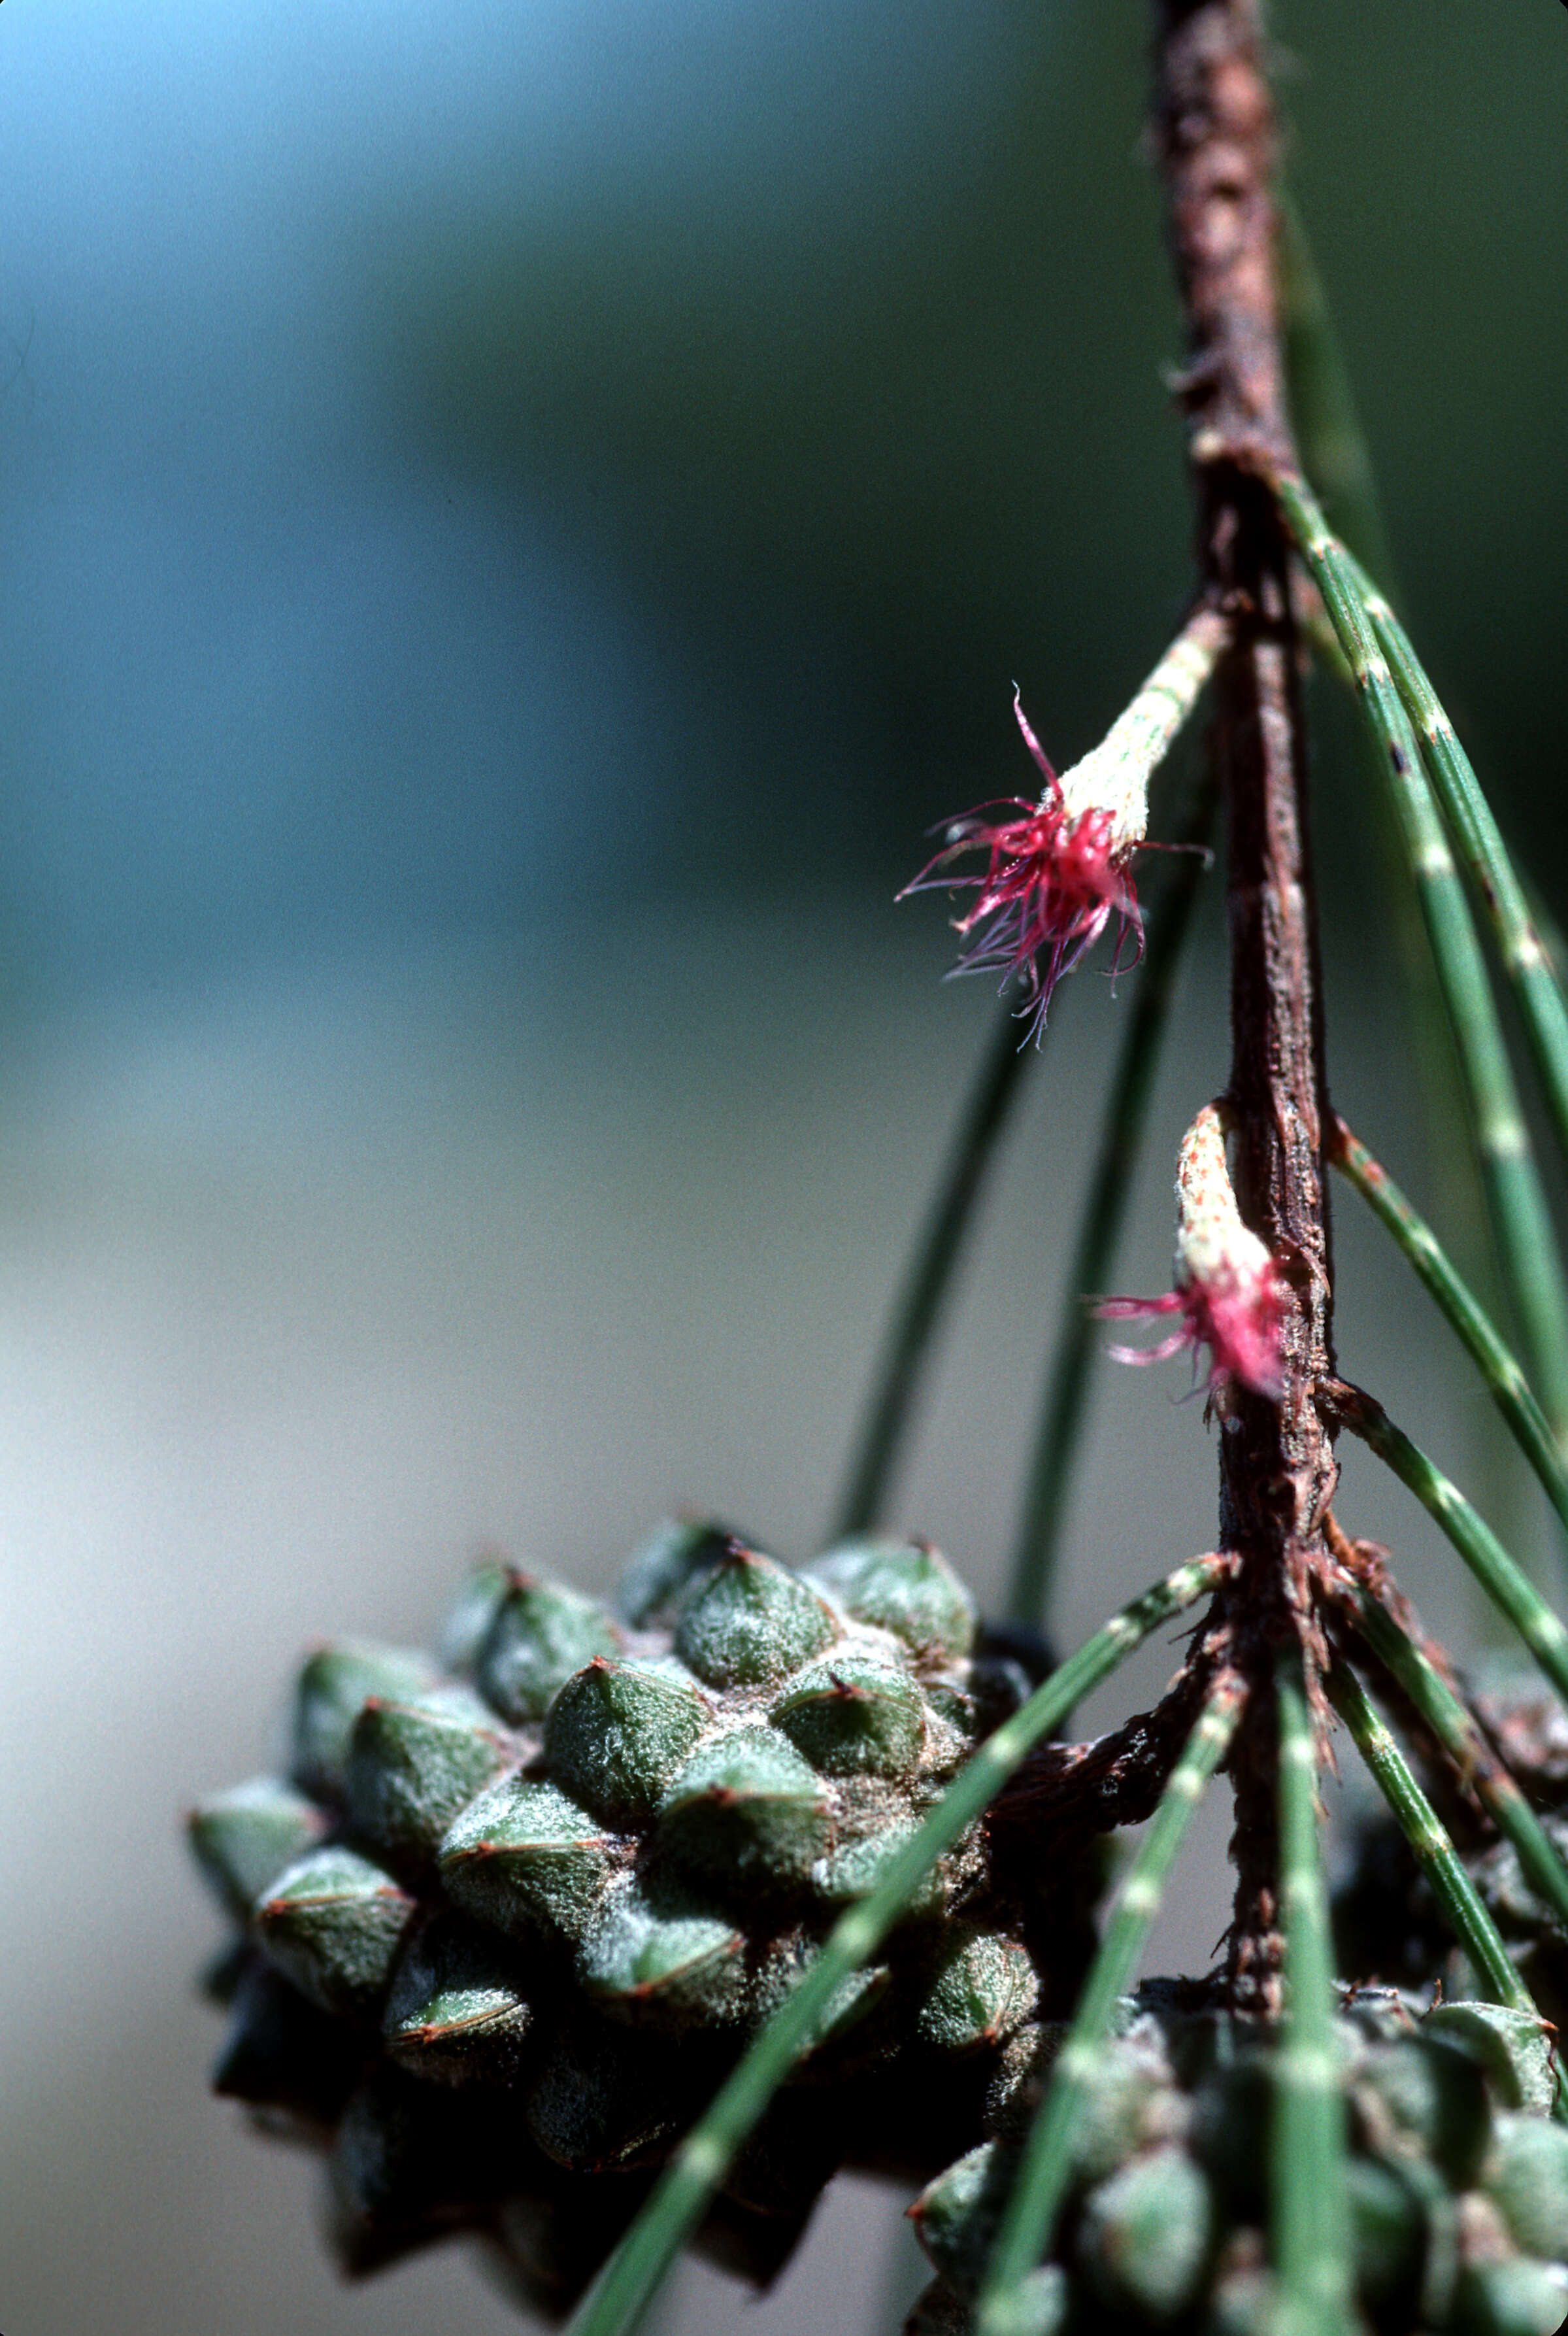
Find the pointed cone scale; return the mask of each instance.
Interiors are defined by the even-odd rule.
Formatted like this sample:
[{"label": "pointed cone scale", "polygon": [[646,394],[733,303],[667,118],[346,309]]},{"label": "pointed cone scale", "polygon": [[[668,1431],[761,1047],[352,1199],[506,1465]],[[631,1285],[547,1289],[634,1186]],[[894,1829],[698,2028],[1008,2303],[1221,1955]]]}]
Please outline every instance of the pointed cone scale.
[{"label": "pointed cone scale", "polygon": [[518,1777],[497,1786],[476,1800],[452,1825],[440,1845],[441,1882],[454,1903],[482,1922],[518,1938],[560,1935],[576,1941],[593,1915],[618,1860],[615,1836],[554,1785]]},{"label": "pointed cone scale", "polygon": [[382,2035],[389,2057],[411,2074],[447,2084],[508,2082],[516,2073],[535,2013],[521,1990],[519,1976],[501,1942],[449,1915],[437,1915],[411,1935],[394,1971],[382,2020]]},{"label": "pointed cone scale", "polygon": [[516,1755],[499,1735],[488,1708],[467,1689],[451,1686],[410,1702],[374,1697],[367,1700],[354,1723],[345,1770],[344,1803],[353,1832],[395,1863],[431,1859],[446,1830],[466,1806],[515,1761]]},{"label": "pointed cone scale", "polygon": [[[810,1879],[814,1894],[828,1908],[840,1908],[868,1895],[878,1885],[889,1863],[908,1842],[915,1828],[906,1824],[842,1844],[813,1867]],[[905,1903],[899,1925],[933,1919],[944,1912],[949,1893],[947,1860],[933,1866]]]},{"label": "pointed cone scale", "polygon": [[1376,2049],[1352,2083],[1351,2093],[1370,2130],[1389,2127],[1397,2141],[1430,2158],[1454,2188],[1467,2188],[1474,2183],[1491,2141],[1491,2115],[1481,2064],[1459,2045],[1428,2033],[1429,2020],[1421,2034]]},{"label": "pointed cone scale", "polygon": [[1554,2336],[1568,2308],[1568,2292],[1562,2263],[1545,2264],[1524,2257],[1505,2261],[1470,2264],[1458,2278],[1448,2325],[1456,2336]]},{"label": "pointed cone scale", "polygon": [[437,1684],[431,1666],[423,1656],[405,1650],[348,1641],[319,1647],[304,1664],[296,1686],[291,1730],[290,1780],[313,1798],[336,1801],[341,1796],[353,1727],[366,1699],[373,1694],[392,1698],[420,1696]]},{"label": "pointed cone scale", "polygon": [[1568,2128],[1546,2118],[1504,2113],[1495,2118],[1494,2143],[1485,2173],[1484,2186],[1500,2211],[1515,2243],[1529,2253],[1552,2260],[1568,2255]]},{"label": "pointed cone scale", "polygon": [[1426,2216],[1421,2202],[1399,2166],[1352,2154],[1346,2158],[1345,2169],[1356,2289],[1363,2302],[1378,2312],[1398,2304],[1401,2298],[1418,2294],[1426,2247]]},{"label": "pointed cone scale", "polygon": [[578,2019],[557,2032],[547,2059],[527,2097],[526,2116],[528,2131],[541,2150],[558,2166],[586,2173],[622,2172],[659,2164],[714,2088],[720,2072],[711,2052],[657,2038],[632,2035],[618,2023]]},{"label": "pointed cone scale", "polygon": [[[1106,2177],[1151,2136],[1166,2127],[1174,2099],[1170,2079],[1143,2057],[1125,2050],[1105,2056],[1091,2080],[1076,2123],[1072,2146],[1075,2173],[1085,2183]],[[1250,2142],[1248,2174],[1266,2183],[1266,2116],[1273,2094],[1261,2083],[1254,2094],[1263,2114],[1255,2127],[1246,2122],[1253,2096],[1244,2084],[1236,2088],[1242,2112],[1229,2137],[1238,2156]],[[1042,2030],[1040,2058],[1043,2063],[1052,2058],[1060,2039]],[[1252,2069],[1266,2080],[1267,2068],[1259,2054],[1252,2062]]]},{"label": "pointed cone scale", "polygon": [[963,1923],[952,1925],[915,2014],[915,2030],[923,2041],[944,2052],[968,2052],[998,2043],[1019,2029],[1033,2011],[1038,2000],[1038,1984],[1031,1962],[1023,1949],[1001,1935]]},{"label": "pointed cone scale", "polygon": [[384,2062],[354,2095],[345,2109],[327,2162],[333,2241],[344,2268],[353,2275],[368,2273],[449,2232],[487,2221],[499,2197],[521,2177],[532,2154],[516,2139],[516,2106],[498,2094],[492,2101],[422,2084]]},{"label": "pointed cone scale", "polygon": [[696,1689],[653,1664],[596,1660],[568,1680],[557,1695],[546,1718],[545,1756],[552,1777],[562,1788],[608,1820],[649,1817],[712,1719],[711,1708]]},{"label": "pointed cone scale", "polygon": [[654,1908],[634,1886],[614,1894],[580,1944],[576,1966],[578,1982],[588,2000],[618,2018],[667,2030],[721,2025],[736,2017],[742,2008],[747,1976],[743,1936],[724,1919],[702,1912]]},{"label": "pointed cone scale", "polygon": [[506,1592],[510,1570],[499,1557],[492,1557],[477,1566],[446,1614],[438,1640],[438,1655],[442,1671],[463,1678],[470,1676],[497,1609]]},{"label": "pointed cone scale", "polygon": [[[791,2074],[790,2083],[814,2087],[835,2082],[884,2059],[895,2042],[895,2006],[890,1966],[878,1962],[849,1974],[836,1987],[802,2044]],[[812,1942],[797,1953],[778,1957],[778,1967],[769,1972],[767,1997],[759,2008],[763,2014],[775,2009],[791,1978],[814,1961],[820,1949]]]},{"label": "pointed cone scale", "polygon": [[674,1651],[703,1682],[718,1689],[776,1685],[834,1642],[839,1630],[826,1602],[799,1577],[773,1560],[737,1548],[722,1559],[683,1604],[675,1633]]},{"label": "pointed cone scale", "polygon": [[825,2116],[822,2098],[807,2088],[788,2088],[779,2092],[732,2161],[722,2185],[722,2194],[734,2203],[760,2213],[777,2214],[809,2207],[837,2169],[841,2156],[840,2136],[834,2121]]},{"label": "pointed cone scale", "polygon": [[738,1537],[727,1527],[711,1521],[663,1522],[632,1556],[623,1575],[616,1605],[624,1621],[634,1630],[670,1627],[688,1591],[738,1545]]},{"label": "pointed cone scale", "polygon": [[269,1959],[301,1991],[324,2010],[363,2018],[373,2012],[385,1988],[399,1943],[415,1905],[388,1874],[350,1850],[334,1847],[316,1851],[288,1868],[257,1903],[253,1917],[256,1937]]},{"label": "pointed cone scale", "polygon": [[321,2010],[265,1961],[253,1957],[235,1993],[229,2029],[212,2079],[215,2093],[258,2107],[285,2112],[318,2136],[330,2129],[363,2072],[368,2041],[362,2030]]},{"label": "pointed cone scale", "polygon": [[508,1574],[504,1593],[497,1604],[476,1662],[477,1683],[489,1703],[512,1726],[541,1720],[553,1697],[568,1678],[597,1656],[612,1656],[621,1650],[621,1637],[610,1617],[593,1601],[564,1585],[515,1572]]},{"label": "pointed cone scale", "polygon": [[909,1777],[918,1767],[926,1737],[924,1698],[917,1683],[901,1669],[848,1653],[815,1665],[796,1678],[772,1708],[771,1718],[812,1766],[827,1776],[870,1775],[895,1780]]},{"label": "pointed cone scale", "polygon": [[1176,2319],[1195,2301],[1205,2274],[1214,2234],[1215,2214],[1212,2197],[1202,2170],[1183,2149],[1167,2146],[1140,2155],[1090,2193],[1084,2205],[1078,2246],[1093,2284],[1107,2304],[1161,2322]]},{"label": "pointed cone scale", "polygon": [[703,1745],[684,1766],[671,1786],[653,1833],[654,1849],[687,1872],[744,1901],[801,1889],[830,1844],[833,1821],[820,1779],[788,1740],[770,1728],[751,1727]]},{"label": "pointed cone scale", "polygon": [[[1273,2057],[1262,2049],[1243,2049],[1230,2064],[1215,2070],[1199,2089],[1194,2108],[1192,2143],[1195,2154],[1234,2214],[1261,2220],[1266,2215],[1268,2197],[1268,2148],[1276,2100]],[[1140,2088],[1108,2074],[1098,2089],[1104,2140],[1089,2172],[1103,2174],[1136,2146],[1144,2109]]]},{"label": "pointed cone scale", "polygon": [[965,2154],[934,2178],[907,2209],[922,2249],[941,2277],[967,2302],[974,2299],[1000,2225],[1002,2214],[1017,2170],[1017,2154],[992,2141]]},{"label": "pointed cone scale", "polygon": [[855,1620],[890,1630],[920,1656],[948,1661],[960,1660],[971,1652],[978,1630],[977,1611],[969,1591],[944,1558],[929,1544],[865,1538],[838,1544],[808,1568],[805,1578],[818,1586]]},{"label": "pointed cone scale", "polygon": [[201,1871],[226,1911],[245,1920],[255,1901],[286,1868],[319,1844],[327,1824],[323,1812],[305,1797],[273,1776],[256,1778],[201,1803],[190,1813],[187,1824],[192,1849]]},{"label": "pointed cone scale", "polygon": [[505,2282],[525,2311],[553,2324],[564,2320],[610,2252],[648,2191],[645,2175],[568,2175],[541,2157],[538,2162],[548,2173],[531,2182],[528,2191],[503,2201],[495,2224],[495,2241],[503,2256]]},{"label": "pointed cone scale", "polygon": [[1424,2017],[1422,2035],[1439,2038],[1469,2052],[1481,2066],[1500,2107],[1543,2115],[1551,2113],[1556,2089],[1552,2029],[1540,2017],[1488,2001],[1454,2001],[1440,2003]]}]

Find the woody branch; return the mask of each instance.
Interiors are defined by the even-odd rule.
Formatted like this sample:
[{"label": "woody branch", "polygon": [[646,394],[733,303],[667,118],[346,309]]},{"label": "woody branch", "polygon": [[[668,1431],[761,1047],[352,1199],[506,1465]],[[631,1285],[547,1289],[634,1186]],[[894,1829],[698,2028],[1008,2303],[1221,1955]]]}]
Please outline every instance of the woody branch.
[{"label": "woody branch", "polygon": [[1326,1562],[1321,1526],[1338,1473],[1314,1390],[1332,1371],[1331,1260],[1321,1151],[1327,1117],[1316,923],[1307,843],[1303,736],[1286,541],[1262,473],[1294,459],[1284,407],[1274,286],[1273,122],[1254,0],[1165,0],[1158,11],[1155,125],[1187,347],[1179,393],[1187,414],[1202,585],[1232,618],[1231,642],[1216,673],[1213,747],[1228,811],[1233,1052],[1229,1094],[1236,1189],[1243,1216],[1277,1260],[1283,1277],[1282,1385],[1278,1398],[1238,1387],[1221,1441],[1221,1536],[1239,1562],[1220,1600],[1234,1661],[1248,1684],[1248,1708],[1229,1762],[1235,1793],[1237,1887],[1228,1961],[1231,1993],[1238,2010],[1277,2010],[1280,1989],[1273,1664],[1281,1645],[1298,1640],[1314,1689],[1325,1653],[1311,1591]]}]

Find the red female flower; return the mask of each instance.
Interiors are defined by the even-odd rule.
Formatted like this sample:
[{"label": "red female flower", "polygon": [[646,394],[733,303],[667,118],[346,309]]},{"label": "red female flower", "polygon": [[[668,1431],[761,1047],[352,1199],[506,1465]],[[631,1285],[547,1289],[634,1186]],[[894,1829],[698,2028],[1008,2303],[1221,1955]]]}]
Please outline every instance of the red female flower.
[{"label": "red female flower", "polygon": [[1277,1263],[1264,1244],[1241,1220],[1226,1164],[1221,1109],[1212,1104],[1201,1111],[1181,1144],[1176,1181],[1177,1215],[1174,1290],[1155,1299],[1110,1299],[1095,1307],[1100,1319],[1130,1319],[1180,1314],[1180,1325],[1151,1349],[1112,1347],[1113,1359],[1140,1365],[1165,1359],[1186,1348],[1209,1348],[1208,1391],[1218,1394],[1234,1382],[1268,1397],[1278,1398],[1283,1384],[1282,1329],[1285,1289]]},{"label": "red female flower", "polygon": [[[1142,774],[1130,773],[1118,756],[1108,770],[1105,745],[1095,750],[1059,780],[1028,723],[1015,691],[1014,710],[1022,736],[1047,784],[1037,805],[1017,797],[997,804],[1021,815],[992,822],[973,813],[949,824],[944,847],[898,897],[943,886],[973,888],[979,897],[954,928],[967,943],[953,971],[998,973],[1003,988],[1015,976],[1021,979],[1031,1035],[1038,1038],[1055,985],[1098,940],[1113,914],[1121,919],[1116,962],[1119,967],[1129,934],[1135,959],[1142,951],[1142,920],[1128,863],[1147,828],[1147,798]],[[948,872],[953,861],[978,850],[989,854],[984,874],[956,878]]]},{"label": "red female flower", "polygon": [[[1058,778],[1026,720],[1015,689],[1014,710],[1022,736],[1046,783],[1037,804],[1017,798],[981,808],[1011,810],[1020,816],[992,822],[973,812],[948,826],[943,848],[899,897],[923,890],[967,887],[979,896],[955,928],[966,943],[954,972],[984,971],[1021,979],[1031,1035],[1039,1037],[1055,984],[1099,939],[1113,916],[1119,920],[1116,966],[1120,966],[1130,938],[1133,958],[1142,954],[1143,925],[1129,863],[1147,833],[1148,780],[1191,711],[1229,638],[1228,619],[1216,608],[1200,605],[1098,747]],[[957,878],[949,872],[953,861],[975,851],[988,854],[985,873]]]}]

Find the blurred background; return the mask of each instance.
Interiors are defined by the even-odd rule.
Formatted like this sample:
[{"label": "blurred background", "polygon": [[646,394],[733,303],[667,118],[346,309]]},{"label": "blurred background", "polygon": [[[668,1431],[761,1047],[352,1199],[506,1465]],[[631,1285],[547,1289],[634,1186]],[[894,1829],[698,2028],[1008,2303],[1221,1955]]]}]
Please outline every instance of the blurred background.
[{"label": "blurred background", "polygon": [[[218,2030],[190,1983],[215,1932],[178,1839],[181,1806],[261,1762],[288,1666],[321,1633],[421,1636],[487,1543],[601,1588],[662,1511],[711,1508],[792,1559],[820,1545],[888,1295],[996,1006],[982,984],[940,985],[953,947],[939,900],[892,907],[934,820],[1028,779],[1009,710],[1013,680],[1059,766],[1089,746],[1166,642],[1186,592],[1187,507],[1163,371],[1178,355],[1156,189],[1141,152],[1146,13],[1083,0],[449,0],[441,6],[12,0],[0,18],[0,1433],[4,1586],[0,2317],[7,2336],[503,2330],[519,2323],[455,2253],[343,2290],[315,2243],[311,2167],[253,2138],[203,2088]],[[1548,4],[1282,1],[1273,16],[1292,176],[1337,311],[1372,443],[1408,616],[1551,906],[1566,889],[1560,644],[1568,590],[1567,16]],[[1135,983],[1083,971],[1060,999],[976,1247],[897,1512],[994,1593],[1107,1067]],[[1179,1367],[1099,1377],[1054,1621],[1064,1640],[1214,1534],[1214,1450]],[[1336,1095],[1396,1173],[1440,1209],[1444,1163],[1426,1159],[1358,770],[1341,708],[1323,704],[1317,781]],[[1346,1206],[1339,1212],[1342,1361],[1538,1552],[1539,1523],[1419,1300]],[[672,2319],[689,2331],[840,2329],[915,2273],[894,2196],[843,2185],[769,2303],[690,2269]],[[1207,888],[1118,1285],[1166,1286],[1169,1163],[1180,1127],[1225,1076],[1220,878]],[[1466,1641],[1472,1609],[1418,1513],[1351,1454],[1341,1514],[1391,1543],[1431,1622]],[[1201,1969],[1224,1921],[1224,1810],[1216,1800],[1150,1958]],[[1160,1686],[1161,1648],[1089,1712],[1097,1725]]]}]

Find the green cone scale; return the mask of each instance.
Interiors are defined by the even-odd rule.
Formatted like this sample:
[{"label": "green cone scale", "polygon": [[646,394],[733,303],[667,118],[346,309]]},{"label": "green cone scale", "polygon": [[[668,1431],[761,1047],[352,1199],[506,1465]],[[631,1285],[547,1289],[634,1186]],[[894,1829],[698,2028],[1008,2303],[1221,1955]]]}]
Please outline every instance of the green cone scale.
[{"label": "green cone scale", "polygon": [[[1335,2039],[1351,2144],[1347,2170],[1357,2329],[1394,2336],[1550,2336],[1568,2314],[1568,2129],[1543,2116],[1534,2098],[1542,2031],[1497,2020],[1493,2005],[1454,2001],[1425,2013],[1389,1990],[1348,2003]],[[1267,2159],[1277,2060],[1267,2029],[1212,2012],[1180,2010],[1176,1990],[1155,1982],[1120,2005],[1119,2032],[1103,2050],[1070,2146],[1071,2173],[1047,2262],[1031,2276],[1021,2324],[1078,2336],[1100,2329],[1186,2336],[1269,2336],[1278,2322],[1269,2262]],[[973,2336],[976,2303],[1019,2161],[1021,2145],[1061,2033],[1040,2028],[1021,2034],[992,2090],[992,2138],[960,2158],[926,2187],[910,2212],[935,2278],[908,2326],[929,2336]]]},{"label": "green cone scale", "polygon": [[[191,1845],[217,1897],[243,1930],[221,2088],[326,2147],[336,2243],[351,2269],[368,2269],[459,2227],[481,2233],[531,2303],[563,2309],[742,2049],[989,1729],[1031,1689],[1014,1658],[985,1655],[969,1593],[925,1543],[846,1543],[800,1574],[710,1524],[663,1526],[636,1553],[613,1611],[541,1574],[489,1560],[463,1589],[438,1640],[440,1657],[350,1642],[319,1647],[304,1664],[288,1717],[286,1773],[215,1797],[191,1815]],[[764,2279],[784,2260],[821,2182],[842,2162],[897,2166],[924,2180],[953,2132],[980,2137],[986,2091],[1039,2009],[1044,1971],[1021,1943],[1033,1882],[998,1872],[978,1825],[953,1844],[875,1962],[840,1986],[779,2101],[713,2208],[703,2242],[732,2266]],[[1064,1960],[1054,1982],[1064,2001],[1079,1972]]]}]

